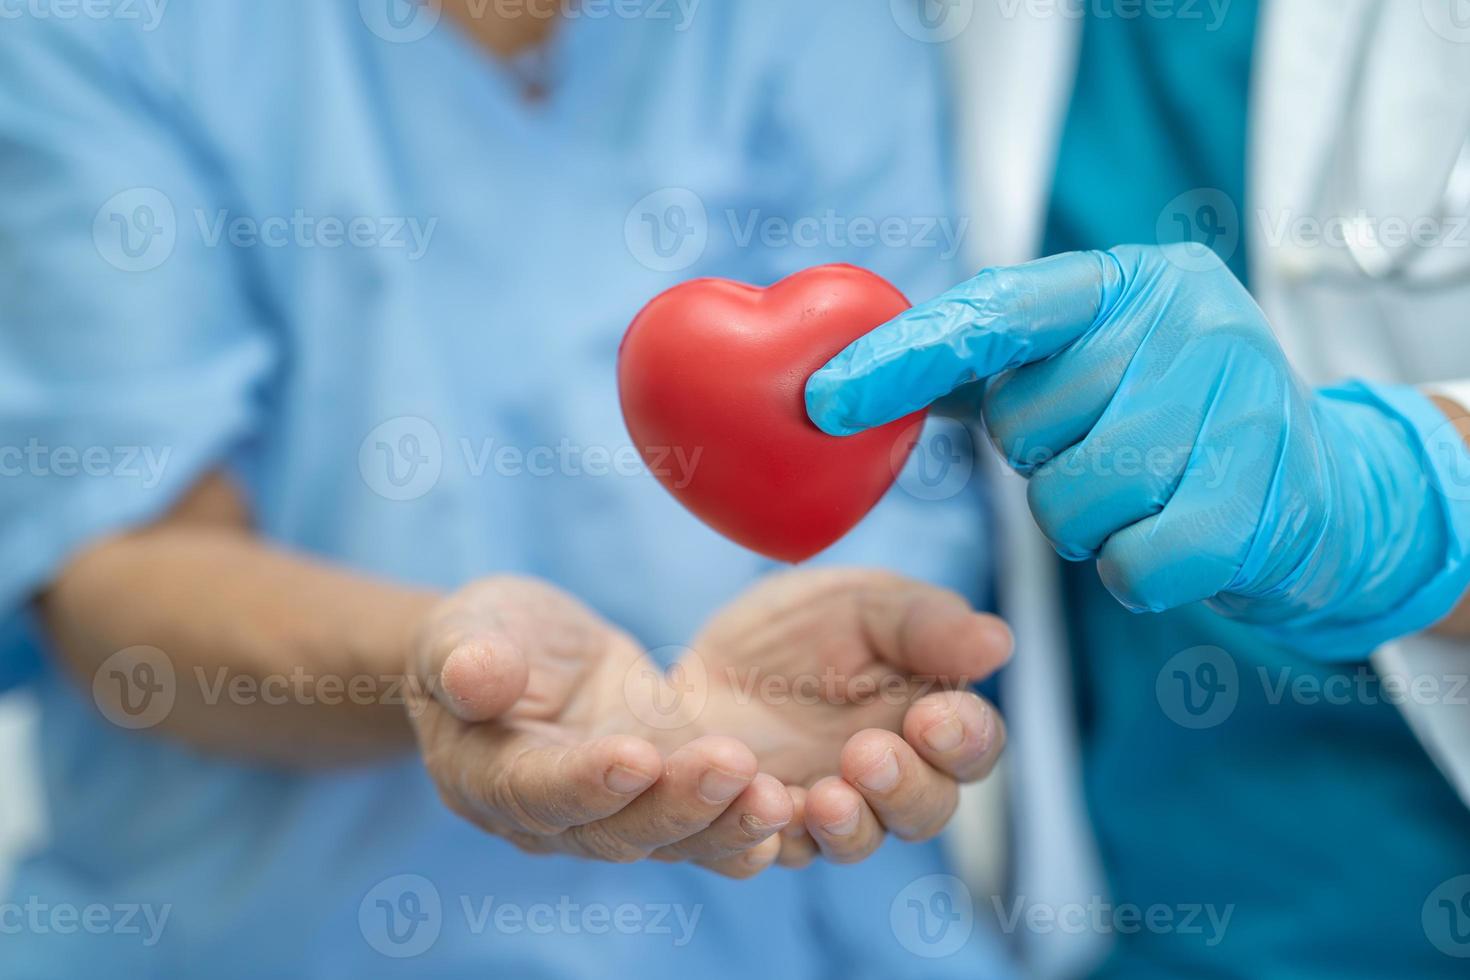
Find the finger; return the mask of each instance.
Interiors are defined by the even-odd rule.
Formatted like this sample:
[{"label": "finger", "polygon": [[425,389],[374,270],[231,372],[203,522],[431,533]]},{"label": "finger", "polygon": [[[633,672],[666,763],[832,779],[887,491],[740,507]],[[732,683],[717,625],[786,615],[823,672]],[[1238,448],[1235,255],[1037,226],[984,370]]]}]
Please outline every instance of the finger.
[{"label": "finger", "polygon": [[1008,626],[998,617],[975,612],[967,601],[955,592],[915,582],[906,588],[865,590],[859,594],[864,635],[879,659],[918,677],[965,685],[990,675],[1009,658],[1014,642]]},{"label": "finger", "polygon": [[572,829],[568,834],[592,856],[610,860],[632,860],[683,840],[709,827],[751,783],[758,767],[754,755],[742,742],[728,737],[707,736],[692,741],[671,754],[658,781],[632,803],[610,817]]},{"label": "finger", "polygon": [[1122,290],[1124,275],[1117,258],[1107,252],[1080,252],[1058,255],[1015,267],[988,269],[928,303],[917,306],[855,341],[809,379],[805,391],[809,417],[830,435],[847,435],[891,421],[924,407],[965,384],[1048,357],[1082,337]]},{"label": "finger", "polygon": [[902,723],[904,738],[926,762],[938,771],[963,783],[985,778],[993,769],[1005,745],[1005,728],[999,713],[984,699],[970,691],[948,691],[928,695],[911,706]]},{"label": "finger", "polygon": [[791,797],[782,782],[767,774],[759,773],[739,796],[705,829],[677,843],[660,848],[651,856],[663,860],[687,860],[706,863],[730,857],[738,852],[748,851],[777,834],[792,821],[794,813]]},{"label": "finger", "polygon": [[[1257,562],[1289,567],[1300,557],[1281,553],[1279,543],[1269,542],[1278,552],[1255,556],[1256,538],[1261,514],[1280,458],[1286,451],[1284,440],[1308,438],[1297,426],[1283,431],[1271,420],[1281,417],[1280,395],[1264,391],[1235,393],[1236,406],[1213,404],[1198,438],[1199,455],[1208,465],[1188,470],[1161,512],[1112,534],[1099,551],[1098,571],[1103,584],[1120,602],[1133,611],[1158,612],[1214,597],[1230,588],[1243,567]],[[1293,414],[1307,415],[1306,407],[1295,406]],[[1276,438],[1260,438],[1262,433],[1279,432]],[[1309,448],[1296,458],[1309,458]]]},{"label": "finger", "polygon": [[[1126,390],[1120,393],[1093,430],[1079,443],[1035,471],[1027,487],[1028,502],[1039,527],[1064,558],[1076,561],[1095,556],[1109,536],[1164,509],[1187,470],[1209,465],[1213,461],[1195,456],[1196,442],[1210,410],[1214,385],[1202,385],[1191,372],[1164,368],[1141,397]],[[1160,352],[1141,350],[1138,358],[1149,361]]]},{"label": "finger", "polygon": [[783,867],[794,868],[806,867],[818,856],[819,851],[816,844],[805,827],[805,804],[807,793],[805,787],[787,786],[793,805],[792,821],[779,833],[781,846],[778,861]]},{"label": "finger", "polygon": [[634,736],[616,735],[573,746],[526,747],[524,736],[513,736],[471,726],[462,742],[450,749],[447,759],[428,749],[425,753],[431,767],[450,768],[460,798],[471,811],[496,827],[538,835],[556,834],[572,827],[607,818],[622,811],[658,780],[663,767],[661,753],[650,743]]},{"label": "finger", "polygon": [[780,837],[770,837],[749,850],[706,862],[701,862],[703,866],[724,876],[737,879],[747,879],[771,866],[776,860],[781,851]]},{"label": "finger", "polygon": [[849,740],[842,752],[840,770],[846,782],[860,792],[885,829],[903,840],[927,840],[940,832],[953,814],[958,802],[958,790],[954,780],[930,766],[899,736],[890,732],[875,729],[858,733]]},{"label": "finger", "polygon": [[854,863],[871,855],[883,841],[884,833],[879,821],[860,793],[841,778],[825,777],[809,790],[806,803],[805,818],[808,830],[825,857],[835,863]]},{"label": "finger", "polygon": [[529,678],[528,662],[522,650],[504,634],[491,630],[464,631],[444,626],[439,634],[421,644],[416,662],[419,680],[455,717],[468,722],[486,721],[501,715],[515,703],[525,691]]}]

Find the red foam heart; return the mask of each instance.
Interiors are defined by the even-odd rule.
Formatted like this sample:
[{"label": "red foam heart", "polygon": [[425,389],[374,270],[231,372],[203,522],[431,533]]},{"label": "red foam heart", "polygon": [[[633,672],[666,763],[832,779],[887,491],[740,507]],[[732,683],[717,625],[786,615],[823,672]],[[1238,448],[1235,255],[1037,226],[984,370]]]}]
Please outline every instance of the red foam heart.
[{"label": "red foam heart", "polygon": [[795,562],[817,554],[851,529],[885,494],[914,446],[924,411],[856,435],[837,439],[820,431],[806,415],[804,390],[807,378],[852,341],[910,307],[903,294],[881,277],[850,265],[826,265],[802,271],[765,289],[718,278],[685,282],[655,297],[634,319],[620,347],[618,370],[622,411],[631,436],[651,471],[684,506],[723,535],[769,557]]}]

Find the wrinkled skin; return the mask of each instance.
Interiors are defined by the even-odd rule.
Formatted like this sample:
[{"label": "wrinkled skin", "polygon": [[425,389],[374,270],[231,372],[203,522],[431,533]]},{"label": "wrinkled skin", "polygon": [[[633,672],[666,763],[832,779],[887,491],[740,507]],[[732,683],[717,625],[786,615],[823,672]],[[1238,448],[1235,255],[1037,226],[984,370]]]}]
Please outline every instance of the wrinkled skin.
[{"label": "wrinkled skin", "polygon": [[[835,860],[859,860],[879,844],[885,830],[913,839],[936,834],[953,811],[956,781],[977,778],[990,769],[1003,740],[998,717],[964,685],[994,670],[1009,654],[1010,636],[998,620],[972,612],[959,596],[879,571],[824,570],[773,575],[714,616],[674,668],[663,673],[633,639],[554,587],[528,579],[494,578],[473,584],[443,602],[425,623],[412,665],[421,690],[411,710],[426,765],[451,809],[524,849],[622,861],[649,857],[695,861],[726,874],[745,877],[775,862],[802,864],[820,850]],[[861,779],[872,768],[894,775],[897,784],[866,792]],[[924,737],[932,730],[950,733],[935,750]]]}]

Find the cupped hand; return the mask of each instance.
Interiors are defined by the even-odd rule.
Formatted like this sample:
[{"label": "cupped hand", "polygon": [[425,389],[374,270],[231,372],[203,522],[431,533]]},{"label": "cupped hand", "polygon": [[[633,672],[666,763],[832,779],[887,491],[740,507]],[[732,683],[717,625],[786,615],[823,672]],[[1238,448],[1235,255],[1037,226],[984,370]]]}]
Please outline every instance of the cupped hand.
[{"label": "cupped hand", "polygon": [[712,619],[677,668],[685,700],[699,704],[697,723],[702,730],[737,736],[754,750],[763,770],[789,784],[800,814],[782,834],[782,864],[806,864],[818,850],[831,860],[850,863],[870,855],[888,832],[907,840],[927,839],[941,830],[955,810],[958,784],[982,778],[993,767],[1005,740],[999,713],[967,687],[995,671],[1011,654],[1011,634],[998,618],[977,613],[955,593],[882,571],[837,568],[786,572],[763,580]]},{"label": "cupped hand", "polygon": [[976,613],[957,595],[883,572],[838,569],[785,573],[761,582],[712,619],[683,658],[665,672],[632,639],[545,582],[506,577],[475,583],[441,603],[424,624],[411,668],[419,681],[412,713],[424,761],[447,805],[458,814],[527,850],[625,862],[645,858],[694,862],[733,877],[747,877],[777,861],[797,867],[821,852],[836,861],[857,861],[875,850],[886,832],[916,840],[936,834],[955,809],[958,782],[979,778],[991,769],[1003,743],[1003,728],[994,710],[965,687],[996,669],[1010,653],[1010,634],[998,620]]},{"label": "cupped hand", "polygon": [[629,679],[656,670],[636,643],[580,603],[545,583],[523,578],[497,577],[474,583],[440,603],[424,624],[409,668],[416,683],[410,709],[423,760],[449,809],[531,853],[563,853],[621,863],[652,856],[694,861],[730,876],[747,877],[772,863],[781,847],[776,834],[793,818],[793,802],[779,780],[758,773],[755,754],[738,739],[702,734],[691,728],[652,730],[633,714],[624,692]]}]

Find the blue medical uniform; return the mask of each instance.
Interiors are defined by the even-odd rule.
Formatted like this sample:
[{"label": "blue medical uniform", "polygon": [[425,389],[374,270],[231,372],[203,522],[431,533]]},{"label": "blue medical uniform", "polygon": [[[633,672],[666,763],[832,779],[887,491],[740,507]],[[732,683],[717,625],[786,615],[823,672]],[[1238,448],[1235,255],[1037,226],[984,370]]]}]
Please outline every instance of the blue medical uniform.
[{"label": "blue medical uniform", "polygon": [[[1066,576],[1087,798],[1116,909],[1102,919],[1114,947],[1099,975],[1120,978],[1465,976],[1465,962],[1447,956],[1470,936],[1470,906],[1462,912],[1442,885],[1470,869],[1470,815],[1424,751],[1368,665],[1329,666],[1264,642],[1248,627],[1226,621],[1199,605],[1160,615],[1130,615],[1106,593],[1091,562],[1068,566]],[[1060,151],[1044,250],[1051,252],[1190,238],[1211,245],[1245,281],[1247,99],[1257,12],[1256,0],[1235,0],[1218,31],[1208,30],[1208,19],[1088,17],[1085,25],[1078,76]]]},{"label": "blue medical uniform", "polygon": [[[387,0],[129,4],[130,16],[24,11],[0,29],[0,462],[0,611],[11,618],[3,649],[12,672],[28,653],[15,622],[28,598],[86,540],[154,519],[204,472],[224,465],[242,481],[264,537],[361,571],[446,589],[493,572],[543,576],[657,648],[688,641],[701,620],[772,566],[699,525],[629,458],[613,370],[621,331],[648,297],[690,276],[717,275],[764,283],[820,261],[858,262],[923,298],[955,278],[938,220],[951,212],[936,52],[896,30],[886,6],[754,0],[733,4],[622,3],[573,6],[545,59],[499,66],[429,4]],[[978,929],[936,957],[903,926],[906,887],[944,868],[937,846],[888,846],[869,864],[727,882],[691,866],[618,866],[525,855],[448,814],[416,759],[315,774],[233,764],[111,724],[43,658],[36,687],[49,841],[17,869],[8,909],[17,911],[0,937],[0,976],[963,977],[1008,975],[995,940]],[[975,480],[931,500],[923,478],[899,487],[825,561],[875,564],[983,595],[984,515]],[[98,909],[85,927],[54,909]],[[528,79],[548,93],[528,102]]]}]

